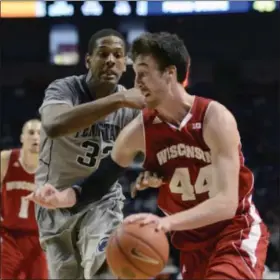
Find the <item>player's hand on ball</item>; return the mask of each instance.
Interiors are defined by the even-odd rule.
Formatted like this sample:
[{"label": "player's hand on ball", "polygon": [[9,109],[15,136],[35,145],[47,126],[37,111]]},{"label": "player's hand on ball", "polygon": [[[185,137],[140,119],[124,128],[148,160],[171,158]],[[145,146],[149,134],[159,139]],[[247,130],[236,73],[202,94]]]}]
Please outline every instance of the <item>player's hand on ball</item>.
[{"label": "player's hand on ball", "polygon": [[124,223],[128,223],[141,222],[142,225],[155,224],[157,230],[161,230],[165,232],[169,232],[171,229],[171,225],[169,221],[166,217],[162,218],[156,215],[148,213],[141,213],[137,214],[134,214],[129,216],[125,218]]},{"label": "player's hand on ball", "polygon": [[57,190],[55,187],[50,184],[45,184],[44,186],[38,189],[34,192],[24,198],[31,201],[32,201],[41,206],[50,209],[64,208],[68,208],[74,206],[76,202],[76,196],[75,191],[71,188],[66,189],[62,191]]},{"label": "player's hand on ball", "polygon": [[163,182],[162,178],[158,177],[156,173],[148,172],[150,171],[144,171],[146,172],[141,172],[138,176],[135,183],[132,185],[131,190],[131,195],[133,199],[136,195],[137,191],[145,190],[146,189],[150,187],[152,188],[156,188],[160,187],[163,183]]}]

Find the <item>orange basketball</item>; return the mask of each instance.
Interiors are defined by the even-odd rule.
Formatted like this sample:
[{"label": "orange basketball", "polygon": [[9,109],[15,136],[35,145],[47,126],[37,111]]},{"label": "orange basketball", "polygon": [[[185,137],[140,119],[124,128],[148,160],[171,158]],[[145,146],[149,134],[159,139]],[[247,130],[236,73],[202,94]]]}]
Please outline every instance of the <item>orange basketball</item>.
[{"label": "orange basketball", "polygon": [[142,225],[138,222],[134,223],[128,224],[122,224],[110,237],[107,245],[106,252],[107,261],[112,272],[116,276],[123,279],[149,279],[159,274],[163,269],[168,261],[169,253],[169,244],[166,236],[163,231],[157,231],[154,225]]}]

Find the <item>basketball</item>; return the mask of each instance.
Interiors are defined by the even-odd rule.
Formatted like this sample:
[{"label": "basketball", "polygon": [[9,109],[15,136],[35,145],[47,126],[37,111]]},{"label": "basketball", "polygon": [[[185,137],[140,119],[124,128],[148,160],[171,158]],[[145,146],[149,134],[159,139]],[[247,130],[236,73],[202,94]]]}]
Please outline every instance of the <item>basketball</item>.
[{"label": "basketball", "polygon": [[124,279],[149,279],[159,274],[163,269],[167,263],[169,256],[169,244],[166,236],[163,231],[157,231],[155,225],[152,224],[148,225],[142,225],[138,222],[128,224],[123,224],[117,228],[117,230],[111,235],[106,248],[106,255],[108,264],[113,274],[118,277]]}]

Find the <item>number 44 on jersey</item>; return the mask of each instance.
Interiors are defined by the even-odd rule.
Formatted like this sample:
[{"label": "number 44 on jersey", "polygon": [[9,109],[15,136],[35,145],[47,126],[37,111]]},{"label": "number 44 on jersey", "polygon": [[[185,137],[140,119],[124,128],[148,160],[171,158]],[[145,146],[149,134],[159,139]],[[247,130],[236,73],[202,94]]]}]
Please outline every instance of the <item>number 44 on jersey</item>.
[{"label": "number 44 on jersey", "polygon": [[208,192],[209,198],[214,196],[216,194],[216,190],[212,183],[212,165],[207,165],[207,166],[200,168],[199,172],[194,184],[191,183],[190,173],[188,168],[177,168],[174,173],[169,184],[170,191],[175,194],[181,194],[182,201],[189,201],[196,200],[196,195]]}]

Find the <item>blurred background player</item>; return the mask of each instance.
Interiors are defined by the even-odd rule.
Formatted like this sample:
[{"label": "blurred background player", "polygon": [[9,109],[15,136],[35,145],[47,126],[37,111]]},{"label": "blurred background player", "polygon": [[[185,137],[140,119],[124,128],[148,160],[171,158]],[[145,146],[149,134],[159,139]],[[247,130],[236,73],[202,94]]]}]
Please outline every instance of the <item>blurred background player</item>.
[{"label": "blurred background player", "polygon": [[2,240],[1,247],[1,279],[48,279],[46,260],[44,253],[41,248],[39,241],[38,228],[35,216],[34,207],[34,203],[23,198],[35,189],[34,179],[34,175],[38,165],[39,144],[41,123],[38,119],[33,119],[26,122],[22,129],[22,133],[20,138],[22,145],[21,149],[5,150],[1,152],[1,226],[0,231]]}]

